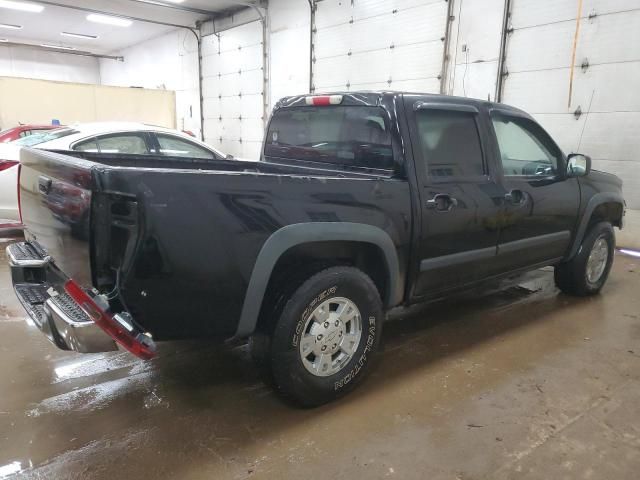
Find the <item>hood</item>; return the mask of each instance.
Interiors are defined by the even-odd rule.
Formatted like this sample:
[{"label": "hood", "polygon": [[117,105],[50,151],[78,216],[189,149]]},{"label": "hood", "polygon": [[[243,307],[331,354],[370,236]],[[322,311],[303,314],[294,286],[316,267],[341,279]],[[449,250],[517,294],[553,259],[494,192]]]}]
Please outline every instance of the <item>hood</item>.
[{"label": "hood", "polygon": [[588,176],[591,180],[599,184],[607,184],[621,188],[624,182],[617,176],[613,174],[597,170],[592,169]]}]

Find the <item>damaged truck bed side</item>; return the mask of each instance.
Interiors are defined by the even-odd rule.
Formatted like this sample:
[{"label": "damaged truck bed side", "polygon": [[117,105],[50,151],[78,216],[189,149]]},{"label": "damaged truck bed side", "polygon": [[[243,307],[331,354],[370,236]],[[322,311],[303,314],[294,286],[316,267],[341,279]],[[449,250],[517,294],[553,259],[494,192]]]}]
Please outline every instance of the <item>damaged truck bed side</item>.
[{"label": "damaged truck bed side", "polygon": [[155,341],[185,338],[251,338],[254,351],[271,370],[279,390],[304,405],[318,405],[346,393],[362,377],[379,342],[385,310],[437,298],[486,280],[546,265],[556,265],[556,281],[562,290],[582,295],[597,293],[605,282],[613,256],[613,226],[622,227],[624,205],[618,178],[591,170],[588,156],[564,155],[543,129],[525,113],[509,107],[480,101],[431,95],[368,92],[339,95],[290,97],[277,104],[267,130],[260,162],[149,157],[142,161],[112,153],[75,152],[71,155],[30,149],[22,150],[18,192],[26,241],[7,247],[16,294],[35,323],[60,348],[82,352],[107,351],[119,345],[145,360],[155,355]]}]

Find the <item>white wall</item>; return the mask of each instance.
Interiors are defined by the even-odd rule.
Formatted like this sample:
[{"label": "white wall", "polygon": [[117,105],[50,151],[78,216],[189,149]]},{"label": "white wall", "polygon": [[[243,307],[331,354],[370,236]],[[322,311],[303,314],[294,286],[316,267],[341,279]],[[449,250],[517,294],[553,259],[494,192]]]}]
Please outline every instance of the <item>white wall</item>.
[{"label": "white wall", "polygon": [[193,34],[185,29],[177,29],[168,33],[112,54],[124,56],[124,62],[101,59],[99,65],[102,85],[151,88],[172,90],[176,92],[176,122],[177,128],[191,131],[198,136],[200,135],[199,80],[197,42]]},{"label": "white wall", "polygon": [[99,64],[96,58],[73,55],[25,47],[4,45],[0,42],[0,76],[20,77],[71,82],[100,84]]},{"label": "white wall", "polygon": [[504,0],[452,0],[453,4],[453,17],[450,32],[449,60],[448,75],[445,92],[452,95],[494,100],[499,56],[504,4]]},{"label": "white wall", "polygon": [[272,108],[279,99],[285,96],[309,93],[310,53],[310,10],[308,2],[304,0],[271,0],[269,4],[270,54],[270,107]]}]

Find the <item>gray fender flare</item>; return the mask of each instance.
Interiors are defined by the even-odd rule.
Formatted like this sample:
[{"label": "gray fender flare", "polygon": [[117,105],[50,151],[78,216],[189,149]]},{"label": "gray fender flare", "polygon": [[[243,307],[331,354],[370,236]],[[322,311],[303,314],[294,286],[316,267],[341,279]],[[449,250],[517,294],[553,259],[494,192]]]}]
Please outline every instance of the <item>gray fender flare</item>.
[{"label": "gray fender flare", "polygon": [[619,203],[622,207],[624,212],[625,204],[624,199],[621,194],[613,192],[602,192],[594,195],[588,202],[579,224],[570,250],[567,259],[573,258],[578,252],[587,229],[591,216],[596,208],[600,205],[606,203]]},{"label": "gray fender flare", "polygon": [[389,235],[383,230],[377,227],[365,224],[342,222],[315,222],[288,225],[274,232],[267,240],[260,250],[253,269],[243,304],[240,318],[236,332],[235,338],[241,338],[251,335],[255,329],[263,300],[271,274],[279,258],[288,250],[294,246],[310,242],[327,241],[355,241],[373,244],[381,250],[384,256],[389,276],[389,287],[387,297],[383,301],[387,307],[401,303],[403,296],[399,280],[400,275],[399,264],[395,246]]}]

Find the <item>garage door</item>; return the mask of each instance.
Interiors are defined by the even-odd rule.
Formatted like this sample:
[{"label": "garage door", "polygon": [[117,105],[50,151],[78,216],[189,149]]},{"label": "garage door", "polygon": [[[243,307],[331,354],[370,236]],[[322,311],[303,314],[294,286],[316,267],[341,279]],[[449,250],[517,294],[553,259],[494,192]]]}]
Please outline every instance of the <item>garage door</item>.
[{"label": "garage door", "polygon": [[440,0],[325,0],[317,3],[315,18],[313,84],[316,92],[371,89],[388,89],[427,92],[439,92],[448,2]]},{"label": "garage door", "polygon": [[[567,153],[577,151],[591,155],[595,168],[617,174],[625,180],[625,196],[630,208],[640,208],[640,135],[640,12],[639,0],[512,0],[511,25],[513,30],[508,39],[505,66],[508,73],[504,80],[502,100],[531,112],[552,133]],[[577,38],[573,76],[571,83],[571,72],[574,38]],[[578,12],[581,3],[581,11],[577,37],[576,32]]]},{"label": "garage door", "polygon": [[263,49],[263,36],[262,23],[256,21],[203,38],[202,46],[204,137],[206,142],[228,154],[243,158],[258,159],[263,135],[264,96]]}]

